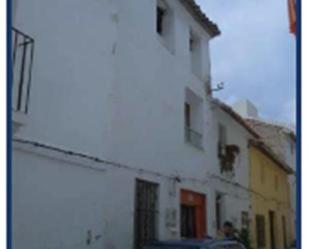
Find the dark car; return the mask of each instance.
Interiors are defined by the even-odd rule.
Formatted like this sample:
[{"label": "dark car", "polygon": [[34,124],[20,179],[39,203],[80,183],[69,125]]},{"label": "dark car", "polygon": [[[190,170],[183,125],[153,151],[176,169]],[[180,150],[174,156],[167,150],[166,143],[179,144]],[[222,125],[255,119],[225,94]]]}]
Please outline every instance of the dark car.
[{"label": "dark car", "polygon": [[208,239],[209,240],[189,240],[167,241],[155,241],[146,243],[146,244],[143,249],[246,249],[242,244],[236,241]]}]

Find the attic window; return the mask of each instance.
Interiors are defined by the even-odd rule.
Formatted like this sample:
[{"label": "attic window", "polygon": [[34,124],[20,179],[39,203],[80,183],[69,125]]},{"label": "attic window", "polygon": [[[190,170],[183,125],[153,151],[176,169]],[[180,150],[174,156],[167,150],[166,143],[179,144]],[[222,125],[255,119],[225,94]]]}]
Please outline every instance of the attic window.
[{"label": "attic window", "polygon": [[164,18],[166,11],[163,7],[158,5],[157,8],[157,33],[161,35],[163,34],[163,28]]}]

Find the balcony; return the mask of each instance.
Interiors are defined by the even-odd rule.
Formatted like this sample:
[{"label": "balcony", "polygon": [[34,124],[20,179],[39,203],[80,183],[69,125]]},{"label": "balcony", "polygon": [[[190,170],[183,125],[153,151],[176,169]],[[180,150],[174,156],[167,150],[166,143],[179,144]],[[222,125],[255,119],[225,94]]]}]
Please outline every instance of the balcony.
[{"label": "balcony", "polygon": [[185,137],[186,141],[195,147],[202,150],[203,148],[203,138],[202,134],[198,132],[187,126],[185,128]]},{"label": "balcony", "polygon": [[12,45],[13,49],[12,53],[13,71],[12,92],[13,126],[13,133],[17,132],[19,128],[25,124],[26,116],[28,112],[28,107],[30,94],[31,84],[31,78],[33,62],[34,50],[34,39],[22,32],[15,28],[12,28]]}]

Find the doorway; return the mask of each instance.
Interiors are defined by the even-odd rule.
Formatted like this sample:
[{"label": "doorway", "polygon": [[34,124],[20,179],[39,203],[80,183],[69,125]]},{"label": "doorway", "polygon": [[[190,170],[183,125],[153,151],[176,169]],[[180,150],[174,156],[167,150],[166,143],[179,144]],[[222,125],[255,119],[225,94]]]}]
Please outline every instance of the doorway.
[{"label": "doorway", "polygon": [[198,193],[188,190],[181,190],[180,210],[181,232],[181,237],[184,238],[192,238],[190,239],[196,238],[200,239],[205,238],[207,230],[206,223],[206,195]]},{"label": "doorway", "polygon": [[221,194],[216,194],[215,203],[216,201],[215,205],[216,219],[216,226],[217,232],[220,231],[222,224],[222,199],[223,199]]},{"label": "doorway", "polygon": [[282,223],[283,239],[284,249],[287,249],[288,247],[287,238],[286,221],[285,216],[282,216]]},{"label": "doorway", "polygon": [[275,232],[275,212],[273,211],[269,211],[269,220],[270,236],[270,248],[272,249],[276,249]]}]

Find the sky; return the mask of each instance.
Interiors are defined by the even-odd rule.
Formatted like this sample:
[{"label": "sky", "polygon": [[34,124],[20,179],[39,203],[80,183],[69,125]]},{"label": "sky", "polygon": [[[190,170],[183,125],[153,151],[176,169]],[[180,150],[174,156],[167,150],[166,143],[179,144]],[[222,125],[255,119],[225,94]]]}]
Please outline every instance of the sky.
[{"label": "sky", "polygon": [[296,100],[296,41],[294,36],[289,33],[289,27],[287,5],[287,0],[196,0],[208,17],[218,25],[222,34],[211,41],[210,44],[212,79],[212,83],[215,88],[216,83],[224,82],[225,88],[213,95],[232,105],[236,100],[248,99],[258,108],[260,117],[268,120],[287,124],[295,126]]}]

